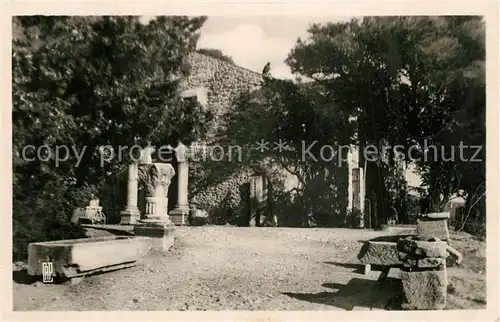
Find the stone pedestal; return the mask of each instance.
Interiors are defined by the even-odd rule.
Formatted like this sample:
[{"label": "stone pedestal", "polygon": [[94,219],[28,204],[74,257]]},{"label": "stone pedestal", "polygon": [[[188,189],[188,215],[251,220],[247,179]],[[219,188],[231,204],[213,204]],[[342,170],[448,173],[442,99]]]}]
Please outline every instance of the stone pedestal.
[{"label": "stone pedestal", "polygon": [[446,307],[447,299],[447,273],[445,268],[440,270],[430,270],[414,271],[407,269],[403,269],[401,272],[401,276],[404,295],[404,301],[401,308],[408,310],[441,310]]},{"label": "stone pedestal", "polygon": [[137,196],[138,184],[138,167],[137,163],[133,163],[129,165],[128,170],[127,196],[127,204],[124,210],[120,212],[121,218],[120,225],[132,225],[136,223],[140,218],[140,214],[139,210],[137,206],[137,202],[138,194]]},{"label": "stone pedestal", "polygon": [[174,226],[171,221],[167,212],[168,206],[168,190],[171,179],[175,173],[173,168],[170,164],[155,163],[149,164],[141,165],[140,172],[141,181],[145,186],[148,197],[146,197],[146,211],[143,219],[137,221],[137,223],[134,227],[134,232],[136,236],[151,237],[151,249],[158,251],[167,251],[173,245],[174,239]]},{"label": "stone pedestal", "polygon": [[189,213],[189,209],[187,206],[185,207],[178,206],[169,213],[172,223],[176,225],[177,226],[182,226],[187,224],[188,217]]},{"label": "stone pedestal", "polygon": [[434,213],[421,215],[417,220],[417,234],[421,240],[427,240],[433,238],[438,238],[441,240],[447,241],[450,239],[448,225],[448,221],[450,217],[450,212],[446,212],[442,213]]},{"label": "stone pedestal", "polygon": [[449,247],[446,242],[436,239],[434,241],[418,240],[418,237],[409,237],[398,241],[397,247],[399,251],[399,256],[403,264],[401,268],[401,275],[404,298],[403,299],[402,308],[408,310],[441,310],[446,307],[447,293],[447,281],[446,260]]},{"label": "stone pedestal", "polygon": [[139,208],[127,208],[120,212],[121,219],[120,224],[121,225],[132,225],[136,224],[140,217],[140,213],[138,209]]},{"label": "stone pedestal", "polygon": [[171,220],[175,225],[179,226],[186,225],[189,212],[188,191],[188,185],[189,167],[187,157],[187,147],[180,143],[178,147],[175,149],[178,166],[177,172],[178,198],[176,206],[169,214]]},{"label": "stone pedestal", "polygon": [[167,251],[174,245],[175,227],[173,224],[163,224],[160,222],[153,220],[140,220],[139,223],[134,226],[134,235],[144,237],[149,237],[150,241],[151,249],[157,251]]}]

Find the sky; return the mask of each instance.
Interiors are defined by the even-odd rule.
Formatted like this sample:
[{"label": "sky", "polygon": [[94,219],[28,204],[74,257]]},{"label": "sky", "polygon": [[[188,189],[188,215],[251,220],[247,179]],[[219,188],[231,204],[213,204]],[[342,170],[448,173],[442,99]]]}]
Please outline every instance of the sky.
[{"label": "sky", "polygon": [[350,17],[336,17],[270,16],[235,17],[219,16],[210,16],[201,29],[201,36],[198,43],[198,48],[208,48],[219,49],[226,55],[231,56],[235,64],[260,73],[267,62],[271,62],[271,74],[277,78],[294,78],[284,61],[299,37],[306,40],[308,36],[307,29],[313,23],[337,22],[350,20]]}]

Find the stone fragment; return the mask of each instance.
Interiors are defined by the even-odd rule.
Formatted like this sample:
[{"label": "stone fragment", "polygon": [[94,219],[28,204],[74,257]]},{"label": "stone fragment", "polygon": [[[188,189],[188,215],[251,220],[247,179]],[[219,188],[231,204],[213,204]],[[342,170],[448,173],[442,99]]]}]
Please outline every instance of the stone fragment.
[{"label": "stone fragment", "polygon": [[415,254],[422,257],[439,258],[446,258],[448,254],[447,249],[448,246],[446,242],[432,242],[420,241],[416,241],[416,245]]},{"label": "stone fragment", "polygon": [[142,224],[134,226],[134,235],[148,238],[151,249],[157,251],[166,251],[170,249],[174,244],[175,232],[175,225],[167,225],[163,226],[152,223],[142,223]]},{"label": "stone fragment", "polygon": [[442,212],[440,213],[435,213],[423,214],[419,217],[425,218],[434,219],[449,219],[450,217],[450,212]]},{"label": "stone fragment", "polygon": [[418,240],[412,240],[404,239],[397,242],[397,247],[398,251],[404,253],[421,258],[429,257],[436,258],[447,258],[447,243],[443,241],[437,242],[430,242]]},{"label": "stone fragment", "polygon": [[383,266],[387,266],[398,265],[402,263],[399,259],[397,248],[397,244],[393,242],[381,242],[367,241],[358,256],[359,260],[364,264],[378,265]]},{"label": "stone fragment", "polygon": [[446,259],[442,258],[424,258],[418,260],[417,265],[418,268],[429,268],[441,270],[445,268],[446,266]]},{"label": "stone fragment", "polygon": [[432,238],[438,238],[445,241],[449,240],[449,231],[447,221],[446,219],[436,219],[422,218],[417,220],[417,236],[422,240],[429,240]]},{"label": "stone fragment", "polygon": [[401,275],[404,297],[402,308],[408,310],[441,310],[445,308],[446,304],[447,280],[446,270],[434,271],[405,271],[401,271]]},{"label": "stone fragment", "polygon": [[454,248],[450,246],[447,247],[447,252],[451,255],[450,258],[452,258],[456,264],[460,265],[463,259],[463,257],[461,253],[459,252]]}]

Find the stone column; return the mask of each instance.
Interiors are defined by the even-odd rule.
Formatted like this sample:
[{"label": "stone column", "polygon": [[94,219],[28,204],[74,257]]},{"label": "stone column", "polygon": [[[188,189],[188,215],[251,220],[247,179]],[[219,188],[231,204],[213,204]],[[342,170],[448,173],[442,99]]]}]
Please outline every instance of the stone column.
[{"label": "stone column", "polygon": [[143,236],[153,238],[152,247],[154,249],[165,251],[173,245],[174,231],[172,223],[166,211],[167,205],[166,206],[169,185],[172,177],[176,174],[171,164],[161,163],[153,163],[151,164],[145,164],[141,165],[141,179],[145,186],[147,191],[146,204],[146,212],[144,218],[138,221],[134,228],[134,232],[136,236]]},{"label": "stone column", "polygon": [[353,196],[353,189],[354,191],[353,182],[353,171],[355,167],[354,152],[353,147],[351,146],[348,153],[347,157],[348,169],[348,206],[347,210],[352,212],[353,208],[353,201],[354,203]]},{"label": "stone column", "polygon": [[348,156],[348,177],[348,211],[359,211],[361,215],[359,226],[359,228],[364,227],[364,201],[365,197],[364,176],[363,169],[359,167],[359,148],[355,146],[351,146]]},{"label": "stone column", "polygon": [[188,189],[188,185],[189,167],[187,157],[187,147],[181,143],[179,143],[178,147],[175,149],[178,166],[177,173],[177,180],[178,198],[176,206],[169,214],[172,221],[175,225],[186,225],[187,221],[187,217],[189,212]]},{"label": "stone column", "polygon": [[363,168],[359,168],[359,189],[360,205],[360,209],[363,214],[365,214],[365,199],[366,195],[365,184],[365,175],[364,170]]},{"label": "stone column", "polygon": [[250,195],[249,194],[250,202],[250,214],[249,223],[250,227],[260,226],[261,220],[259,212],[260,202],[261,189],[260,182],[261,177],[257,176],[250,177],[249,185]]},{"label": "stone column", "polygon": [[138,163],[131,163],[128,167],[128,172],[127,195],[127,203],[125,209],[120,213],[121,217],[120,225],[132,225],[136,223],[140,218],[140,213],[137,206],[138,192]]}]

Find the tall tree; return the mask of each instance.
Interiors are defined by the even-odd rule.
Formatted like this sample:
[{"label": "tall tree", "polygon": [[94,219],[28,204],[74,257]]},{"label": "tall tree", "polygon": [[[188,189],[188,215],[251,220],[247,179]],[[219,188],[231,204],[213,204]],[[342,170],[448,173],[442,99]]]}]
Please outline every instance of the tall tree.
[{"label": "tall tree", "polygon": [[[385,163],[384,146],[403,146],[407,152],[411,145],[423,148],[424,143],[439,145],[458,145],[457,138],[484,145],[484,25],[480,17],[367,17],[360,21],[355,19],[349,22],[310,26],[308,40],[298,40],[287,60],[293,71],[309,78],[331,96],[341,110],[357,119],[359,146],[374,145],[379,152],[378,161],[367,163],[367,195],[376,205],[378,224],[385,223],[399,192],[388,189],[388,179],[397,177],[391,150]],[[459,162],[440,160],[418,160],[417,164],[423,175],[428,197],[432,200],[433,210],[442,207],[444,201],[460,187],[464,189],[468,198],[473,194],[478,183],[465,183],[464,173],[473,169],[469,163]],[[480,183],[484,178],[484,171],[480,170],[474,172]],[[459,184],[455,181],[457,171],[462,176]],[[479,168],[484,167],[484,159]],[[362,167],[365,160],[361,159]]]}]

